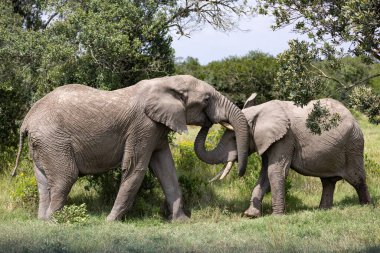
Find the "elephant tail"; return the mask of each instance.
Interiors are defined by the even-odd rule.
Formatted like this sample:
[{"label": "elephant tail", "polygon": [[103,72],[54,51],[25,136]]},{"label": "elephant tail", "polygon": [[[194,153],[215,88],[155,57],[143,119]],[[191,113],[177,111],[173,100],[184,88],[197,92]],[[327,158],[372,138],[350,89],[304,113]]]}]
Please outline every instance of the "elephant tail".
[{"label": "elephant tail", "polygon": [[16,160],[16,163],[11,175],[13,177],[17,175],[16,171],[19,164],[20,157],[22,152],[23,145],[23,141],[25,137],[26,137],[28,132],[26,128],[21,128],[20,130],[19,143],[19,147]]}]

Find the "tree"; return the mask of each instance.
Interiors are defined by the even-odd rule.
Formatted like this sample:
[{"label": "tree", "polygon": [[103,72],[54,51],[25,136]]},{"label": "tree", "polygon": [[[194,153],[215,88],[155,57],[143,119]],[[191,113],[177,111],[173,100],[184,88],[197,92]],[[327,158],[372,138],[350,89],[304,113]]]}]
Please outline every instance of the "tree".
[{"label": "tree", "polygon": [[[334,87],[338,88],[341,94],[341,98],[351,105],[365,101],[353,98],[364,92],[366,97],[372,101],[371,105],[354,105],[369,116],[370,122],[379,123],[380,99],[379,95],[369,89],[364,90],[356,87],[370,84],[371,79],[380,77],[380,71],[357,78],[349,79],[336,73],[344,72],[347,65],[341,64],[344,57],[351,54],[358,56],[367,63],[380,61],[380,3],[374,0],[358,1],[360,0],[338,1],[304,1],[288,0],[284,1],[266,0],[257,0],[257,11],[262,14],[272,14],[275,18],[274,30],[289,25],[293,25],[296,32],[308,35],[312,42],[291,41],[289,50],[279,55],[280,68],[276,79],[277,95],[285,99],[291,99],[301,106],[307,103],[310,99],[321,97],[326,89],[331,88],[331,82],[335,83]],[[314,121],[329,122],[327,118],[331,116],[321,107],[316,106],[314,113]],[[336,118],[332,117],[330,121],[334,124]],[[313,129],[320,133],[321,129]],[[348,48],[343,47],[349,43]],[[345,98],[351,98],[351,102]],[[319,124],[309,124],[314,126]],[[361,89],[360,93],[357,89]]]},{"label": "tree", "polygon": [[306,34],[317,43],[329,43],[333,45],[339,46],[346,42],[350,44],[348,50],[358,56],[364,56],[380,60],[380,2],[376,0],[348,0],[326,1],[310,1],[288,0],[283,1],[269,0],[256,0],[258,12],[262,14],[273,14],[276,20],[273,27],[277,29],[292,24],[295,31],[302,34]]},{"label": "tree", "polygon": [[167,4],[162,8],[168,18],[166,22],[168,26],[177,30],[177,34],[184,36],[189,36],[190,32],[201,28],[204,24],[208,24],[215,28],[223,31],[227,31],[236,28],[240,17],[252,14],[254,9],[249,5],[247,0],[183,0],[173,1],[159,1]]},{"label": "tree", "polygon": [[[92,0],[88,1],[64,1],[59,6],[55,1],[25,1],[31,5],[14,4],[20,1],[0,1],[0,8],[0,119],[0,152],[9,146],[14,146],[18,137],[17,128],[30,105],[39,98],[58,86],[69,83],[81,83],[104,89],[114,89],[131,85],[142,79],[163,76],[174,72],[174,55],[171,46],[172,39],[168,33],[170,29],[165,25],[166,18],[157,13],[156,5],[150,1],[135,3],[131,1],[115,1],[109,2]],[[52,13],[56,20],[44,21],[41,14],[47,12]],[[17,6],[24,8],[21,12]],[[32,15],[28,10],[33,10]]]},{"label": "tree", "polygon": [[23,116],[32,103],[56,87],[68,83],[81,83],[104,89],[114,89],[131,85],[142,79],[168,75],[174,72],[174,54],[171,45],[172,39],[168,31],[175,29],[180,36],[188,36],[192,30],[200,29],[206,22],[217,29],[226,30],[234,28],[239,17],[249,13],[250,9],[246,1],[226,0],[164,0],[160,1],[148,0],[115,0],[111,1],[93,0],[62,0],[58,1],[46,0],[2,0],[0,6],[0,153],[8,147],[15,146],[17,138],[17,129]]},{"label": "tree", "polygon": [[273,88],[274,80],[277,69],[276,59],[272,56],[258,51],[250,51],[247,55],[240,57],[229,57],[223,60],[212,62],[205,66],[201,66],[196,58],[187,58],[184,62],[176,63],[176,73],[181,74],[187,73],[195,76],[208,82],[239,106],[242,107],[247,98],[255,91],[258,95],[256,101],[260,103],[267,101],[273,98],[272,92]]}]

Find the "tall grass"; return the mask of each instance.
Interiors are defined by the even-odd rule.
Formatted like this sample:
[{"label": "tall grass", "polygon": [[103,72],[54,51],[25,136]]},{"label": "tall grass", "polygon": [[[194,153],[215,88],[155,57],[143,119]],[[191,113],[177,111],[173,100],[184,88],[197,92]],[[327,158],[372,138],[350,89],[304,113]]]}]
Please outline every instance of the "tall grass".
[{"label": "tall grass", "polygon": [[[112,207],[112,200],[116,193],[111,191],[106,194],[98,187],[89,186],[88,179],[82,179],[77,182],[70,193],[68,204],[86,203],[90,217],[86,224],[67,225],[38,221],[36,217],[36,207],[28,194],[24,202],[11,194],[27,185],[33,185],[30,160],[26,159],[22,161],[23,174],[17,180],[9,178],[9,169],[0,178],[0,252],[164,252],[324,252],[339,251],[362,252],[380,252],[380,209],[378,205],[380,194],[380,170],[379,161],[380,127],[369,124],[362,115],[357,115],[363,130],[366,141],[365,151],[366,155],[367,178],[374,205],[360,206],[354,189],[344,181],[339,182],[335,191],[334,208],[326,211],[318,210],[321,192],[321,184],[319,178],[305,177],[291,171],[289,177],[289,190],[286,197],[286,216],[271,216],[270,194],[265,195],[263,207],[264,217],[257,219],[247,219],[240,216],[248,206],[249,198],[260,168],[260,158],[254,155],[250,157],[247,175],[241,179],[237,177],[236,168],[225,181],[207,182],[219,170],[221,166],[208,166],[195,157],[192,144],[199,128],[190,128],[189,135],[176,135],[173,142],[172,150],[178,171],[178,175],[185,201],[185,209],[192,219],[183,223],[168,223],[165,219],[164,197],[157,180],[149,173],[131,211],[126,216],[123,222],[107,223],[104,219]],[[214,128],[210,141],[215,143],[220,134],[218,128]]]}]

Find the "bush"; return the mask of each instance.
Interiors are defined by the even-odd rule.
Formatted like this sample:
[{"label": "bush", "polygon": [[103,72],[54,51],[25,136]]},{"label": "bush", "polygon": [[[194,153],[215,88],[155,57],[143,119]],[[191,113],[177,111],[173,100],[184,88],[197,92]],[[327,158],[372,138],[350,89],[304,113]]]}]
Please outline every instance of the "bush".
[{"label": "bush", "polygon": [[365,154],[364,157],[365,171],[366,169],[367,174],[376,175],[380,176],[380,164],[377,163],[373,160],[369,158],[367,154]]},{"label": "bush", "polygon": [[199,204],[204,199],[210,199],[213,194],[212,190],[209,185],[208,181],[211,177],[211,172],[208,165],[199,160],[196,156],[194,152],[194,145],[192,141],[185,140],[183,141],[177,141],[177,146],[173,149],[173,156],[176,166],[178,170],[178,177],[185,205],[193,206],[197,203]]},{"label": "bush", "polygon": [[89,216],[87,213],[87,209],[86,204],[82,204],[78,206],[76,205],[69,205],[65,206],[60,210],[56,212],[52,215],[52,221],[57,223],[64,224],[85,224],[88,222]]},{"label": "bush", "polygon": [[111,205],[115,201],[118,190],[120,185],[121,177],[121,172],[120,168],[118,169],[114,169],[102,174],[93,175],[89,175],[80,179],[80,180],[84,185],[84,189],[89,192],[92,188],[96,191],[101,202],[106,205]]},{"label": "bush", "polygon": [[15,177],[13,186],[11,188],[11,193],[10,191],[11,198],[17,206],[20,206],[34,211],[38,204],[38,192],[37,183],[35,177],[32,173],[25,172],[21,172]]}]

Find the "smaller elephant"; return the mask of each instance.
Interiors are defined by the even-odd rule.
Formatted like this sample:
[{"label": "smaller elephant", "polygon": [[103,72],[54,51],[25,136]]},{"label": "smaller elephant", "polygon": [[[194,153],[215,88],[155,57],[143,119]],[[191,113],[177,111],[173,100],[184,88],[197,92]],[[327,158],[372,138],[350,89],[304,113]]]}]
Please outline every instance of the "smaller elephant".
[{"label": "smaller elephant", "polygon": [[[358,124],[348,109],[339,102],[332,99],[323,99],[319,100],[322,105],[328,108],[331,113],[338,113],[341,119],[338,126],[322,133],[321,135],[313,134],[306,126],[306,120],[314,105],[318,101],[312,101],[303,107],[296,106],[293,102],[274,100],[256,106],[252,106],[255,93],[246,102],[243,112],[247,119],[250,127],[250,153],[257,152],[262,158],[262,167],[259,178],[253,190],[249,208],[243,213],[249,217],[260,217],[263,195],[271,189],[273,214],[283,214],[285,206],[285,181],[290,168],[303,175],[308,176],[320,177],[323,188],[320,208],[330,208],[333,203],[333,196],[336,182],[343,179],[352,185],[358,194],[360,203],[364,204],[371,203],[366,181],[363,156],[364,140],[362,132]],[[205,142],[209,128],[203,127],[198,134],[195,143],[195,151],[198,157],[205,162],[210,164],[227,163],[227,165],[214,179],[225,177],[231,169],[232,165],[237,159],[237,153],[234,130],[226,130],[216,148],[210,151],[205,150]],[[239,170],[240,177],[246,171]]]}]

